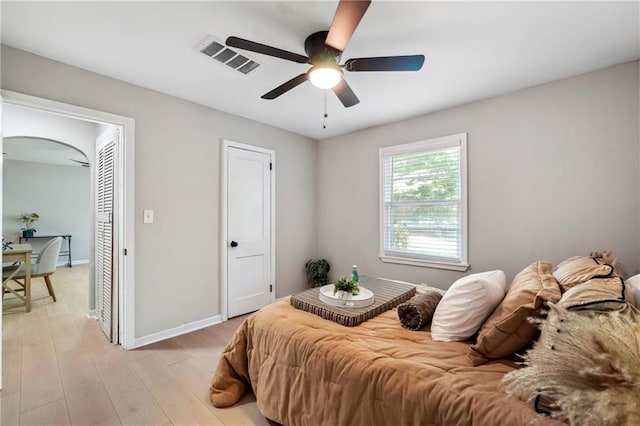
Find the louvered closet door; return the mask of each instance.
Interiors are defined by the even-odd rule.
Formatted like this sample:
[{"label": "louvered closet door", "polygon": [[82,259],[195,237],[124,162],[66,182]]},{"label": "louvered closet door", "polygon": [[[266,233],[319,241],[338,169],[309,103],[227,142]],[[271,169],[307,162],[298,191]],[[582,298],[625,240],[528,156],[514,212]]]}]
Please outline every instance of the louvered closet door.
[{"label": "louvered closet door", "polygon": [[96,253],[95,272],[98,320],[103,331],[111,342],[117,343],[117,330],[113,330],[114,320],[117,316],[117,311],[114,307],[116,300],[114,289],[113,232],[113,221],[115,190],[115,175],[116,143],[111,137],[106,144],[98,148],[97,158],[96,177],[97,188],[96,199],[96,232],[95,245]]}]

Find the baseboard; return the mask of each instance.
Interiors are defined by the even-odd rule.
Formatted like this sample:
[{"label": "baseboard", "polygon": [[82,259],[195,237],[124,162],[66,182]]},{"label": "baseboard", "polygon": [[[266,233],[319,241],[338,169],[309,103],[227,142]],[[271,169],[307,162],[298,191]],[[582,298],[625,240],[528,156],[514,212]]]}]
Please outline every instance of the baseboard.
[{"label": "baseboard", "polygon": [[173,328],[144,336],[135,338],[133,346],[128,349],[133,349],[151,344],[163,340],[184,334],[191,332],[213,325],[218,324],[222,322],[222,315],[217,315],[203,319],[195,321]]},{"label": "baseboard", "polygon": [[91,262],[89,261],[91,260],[87,259],[74,260],[76,259],[72,260],[72,264],[74,265],[87,264]]},{"label": "baseboard", "polygon": [[[83,259],[77,260],[73,259],[72,261],[72,265],[88,264],[91,261],[88,259]],[[60,266],[67,266],[68,264],[68,259],[64,260],[58,260],[57,264],[55,265]]]},{"label": "baseboard", "polygon": [[92,310],[88,310],[86,314],[87,318],[93,319],[97,320],[97,310],[95,309],[90,309]]}]

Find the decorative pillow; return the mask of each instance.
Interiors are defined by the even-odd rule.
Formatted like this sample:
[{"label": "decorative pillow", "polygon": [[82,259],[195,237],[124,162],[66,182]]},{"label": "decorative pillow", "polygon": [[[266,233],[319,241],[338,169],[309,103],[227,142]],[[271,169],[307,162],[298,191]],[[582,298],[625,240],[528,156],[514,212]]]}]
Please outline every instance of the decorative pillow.
[{"label": "decorative pillow", "polygon": [[613,266],[613,271],[615,276],[625,277],[625,268],[623,264],[619,262],[617,258],[613,257],[612,251],[594,251],[590,253],[590,256],[597,259],[599,264],[608,264]]},{"label": "decorative pillow", "polygon": [[406,302],[398,305],[397,310],[398,316],[402,326],[407,329],[412,330],[419,330],[426,326],[431,321],[436,308],[443,296],[442,292],[428,290],[423,293],[418,294]]},{"label": "decorative pillow", "polygon": [[627,288],[628,293],[631,293],[631,297],[628,298],[628,302],[632,303],[636,308],[640,309],[640,274],[632,276],[625,281]]},{"label": "decorative pillow", "polygon": [[572,310],[614,311],[626,308],[627,303],[625,299],[625,286],[623,280],[619,277],[593,279],[572,288],[565,292],[559,302],[558,305],[565,309]]},{"label": "decorative pillow", "polygon": [[538,330],[536,324],[529,321],[529,317],[542,318],[546,302],[557,302],[561,296],[561,291],[552,273],[552,263],[545,261],[538,261],[533,263],[516,275],[504,299],[481,328],[476,344],[470,347],[469,357],[473,365],[480,365],[492,359],[503,358],[527,347],[533,340]]},{"label": "decorative pillow", "polygon": [[506,290],[505,272],[497,270],[480,273],[472,274],[459,279],[449,288],[438,305],[432,320],[431,331],[432,339],[439,341],[463,341],[474,335],[488,316],[504,297]]},{"label": "decorative pillow", "polygon": [[613,276],[614,269],[612,265],[599,262],[597,258],[584,256],[574,256],[565,260],[559,264],[556,270],[553,274],[560,285],[563,292],[575,286],[583,283],[593,278],[603,278]]}]

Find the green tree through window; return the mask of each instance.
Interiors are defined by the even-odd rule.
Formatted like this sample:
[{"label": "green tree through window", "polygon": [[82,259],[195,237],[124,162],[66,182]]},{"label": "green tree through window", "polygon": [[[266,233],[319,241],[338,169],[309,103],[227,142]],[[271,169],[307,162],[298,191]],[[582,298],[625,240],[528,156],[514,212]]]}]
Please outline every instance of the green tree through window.
[{"label": "green tree through window", "polygon": [[380,151],[383,158],[384,234],[384,245],[383,254],[404,255],[461,262],[463,254],[463,192],[461,162],[461,143],[438,144],[432,148],[428,142],[421,144],[411,144],[412,148],[405,151],[401,145],[396,153],[396,147],[384,148]]}]

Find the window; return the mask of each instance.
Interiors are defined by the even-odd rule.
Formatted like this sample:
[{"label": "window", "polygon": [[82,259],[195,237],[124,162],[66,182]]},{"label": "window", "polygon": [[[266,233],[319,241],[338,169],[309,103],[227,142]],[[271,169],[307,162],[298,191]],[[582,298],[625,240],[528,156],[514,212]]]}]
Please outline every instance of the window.
[{"label": "window", "polygon": [[380,257],[381,261],[464,271],[468,269],[467,256],[467,222],[466,133],[389,147],[380,149],[380,202],[381,238]]}]

